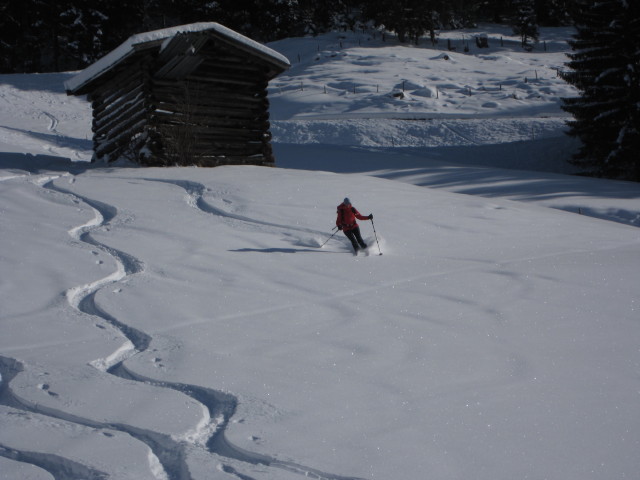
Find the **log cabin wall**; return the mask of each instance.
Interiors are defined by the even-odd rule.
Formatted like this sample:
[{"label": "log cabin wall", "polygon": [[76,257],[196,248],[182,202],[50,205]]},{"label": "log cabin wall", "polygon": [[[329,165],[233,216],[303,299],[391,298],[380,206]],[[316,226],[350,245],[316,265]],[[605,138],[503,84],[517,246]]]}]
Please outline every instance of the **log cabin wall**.
[{"label": "log cabin wall", "polygon": [[[255,58],[208,33],[203,33],[173,39],[174,49],[169,45],[157,59],[159,67],[151,80],[151,100],[150,117],[148,121],[148,147],[149,157],[143,160],[144,164],[159,165],[186,165],[215,166],[223,164],[252,164],[273,166],[275,162],[271,149],[269,125],[269,105],[267,94],[269,67],[265,62]],[[185,47],[191,54],[181,59],[173,54],[173,50],[184,51]]]},{"label": "log cabin wall", "polygon": [[149,114],[148,99],[150,95],[150,79],[148,68],[151,60],[147,55],[125,64],[110,74],[109,78],[88,95],[93,107],[93,120],[92,124],[94,152],[94,159],[108,162],[120,158],[136,161],[140,150],[146,142],[146,126]]},{"label": "log cabin wall", "polygon": [[87,95],[93,106],[94,161],[110,162],[123,158],[145,165],[156,166],[188,165],[213,166],[230,164],[275,165],[271,144],[267,91],[268,81],[289,67],[286,58],[217,24],[207,23],[189,25],[135,36],[72,80],[67,89],[69,95]]}]

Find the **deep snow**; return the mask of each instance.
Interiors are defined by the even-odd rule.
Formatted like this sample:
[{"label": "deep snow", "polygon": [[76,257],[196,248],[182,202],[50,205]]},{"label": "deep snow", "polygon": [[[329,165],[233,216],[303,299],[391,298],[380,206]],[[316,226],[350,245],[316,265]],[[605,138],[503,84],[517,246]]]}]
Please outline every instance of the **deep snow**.
[{"label": "deep snow", "polygon": [[[148,169],[91,167],[80,161],[90,158],[90,110],[85,101],[64,95],[63,82],[74,74],[0,76],[0,298],[0,478],[294,479],[303,476],[328,479],[632,479],[640,469],[639,295],[640,261],[640,186],[564,175],[571,169],[556,160],[571,151],[557,99],[571,90],[543,72],[542,64],[561,65],[566,31],[548,30],[547,52],[520,53],[503,30],[487,26],[491,44],[502,35],[505,45],[486,52],[449,53],[458,64],[437,62],[444,50],[381,44],[357,46],[359,34],[291,40],[269,45],[291,58],[294,67],[270,87],[278,169],[246,167]],[[508,100],[491,93],[492,108],[474,99],[476,82],[513,76],[511,63],[524,72],[539,69],[539,88],[557,93],[518,99],[518,119]],[[353,257],[341,233],[319,248],[331,234],[336,206],[347,194],[362,213],[373,212],[379,247],[369,222],[360,222],[371,255]],[[331,88],[356,76],[418,85],[402,100],[390,96],[394,87],[362,94],[300,90],[292,86],[315,79]],[[442,87],[436,99],[415,93],[432,87],[418,83],[427,65],[436,85],[469,85],[473,94]],[[464,105],[456,117],[448,111],[456,100]],[[512,62],[489,60],[486,56],[509,57]]]}]

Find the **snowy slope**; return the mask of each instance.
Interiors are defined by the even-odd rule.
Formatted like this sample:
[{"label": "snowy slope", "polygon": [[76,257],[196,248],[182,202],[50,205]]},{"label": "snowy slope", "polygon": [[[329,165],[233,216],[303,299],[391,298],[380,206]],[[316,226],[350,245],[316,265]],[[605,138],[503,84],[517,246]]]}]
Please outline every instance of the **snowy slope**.
[{"label": "snowy slope", "polygon": [[[289,139],[275,144],[281,169],[245,167],[151,169],[90,167],[76,160],[90,157],[90,111],[81,100],[64,96],[62,82],[72,74],[0,77],[0,378],[0,478],[235,479],[484,479],[543,478],[567,480],[632,478],[640,468],[639,333],[640,230],[627,224],[638,224],[640,189],[637,185],[513,169],[509,158],[521,166],[534,152],[553,152],[560,134],[534,113],[520,117],[521,126],[534,118],[546,133],[534,141],[509,142],[510,123],[497,114],[492,121],[503,128],[482,134],[482,121],[437,124],[474,140],[469,144],[445,133],[432,144],[357,143],[360,134],[387,127],[397,133],[408,127],[385,116],[354,120],[331,101],[336,120],[295,118],[317,113],[321,103],[304,106],[293,97],[274,99],[274,130]],[[347,194],[364,214],[373,211],[378,243],[369,222],[360,222],[371,255],[353,257],[341,233],[319,248],[331,234],[336,206]],[[619,220],[612,222],[548,208],[561,205]]]},{"label": "snowy slope", "polygon": [[[428,118],[554,117],[563,116],[559,108],[560,98],[574,95],[576,91],[557,76],[566,60],[568,29],[541,29],[541,44],[532,52],[524,52],[519,47],[519,37],[513,35],[508,28],[488,25],[478,29],[441,32],[438,45],[433,46],[427,41],[417,46],[400,44],[392,37],[381,38],[380,34],[343,32],[302,39],[289,39],[272,43],[271,47],[285,54],[292,61],[292,67],[270,84],[276,120],[301,119],[372,118],[376,117],[413,119]],[[477,48],[473,38],[486,34],[490,48]],[[464,51],[463,40],[469,51]],[[449,45],[457,50],[450,52]]]},{"label": "snowy slope", "polygon": [[[312,38],[283,40],[270,45],[292,59],[292,68],[271,83],[272,123],[278,166],[367,174],[450,191],[523,201],[640,226],[637,185],[620,182],[604,182],[554,175],[579,172],[566,162],[576,150],[577,142],[566,135],[565,123],[569,118],[560,108],[562,98],[574,96],[578,93],[558,76],[565,63],[571,28],[541,28],[539,45],[530,53],[519,48],[520,39],[506,26],[482,25],[476,29],[440,33],[438,46],[425,41],[419,46],[401,45],[392,37],[381,38],[380,34],[341,32]],[[474,38],[481,35],[488,37],[489,48],[477,48]],[[309,144],[323,147],[310,149]]]}]

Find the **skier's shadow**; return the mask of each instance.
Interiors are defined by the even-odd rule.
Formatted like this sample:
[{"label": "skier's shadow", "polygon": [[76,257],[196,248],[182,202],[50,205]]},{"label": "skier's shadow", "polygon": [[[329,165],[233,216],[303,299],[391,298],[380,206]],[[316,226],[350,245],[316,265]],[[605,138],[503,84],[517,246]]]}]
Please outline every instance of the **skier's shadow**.
[{"label": "skier's shadow", "polygon": [[290,253],[288,254],[296,253],[333,253],[325,250],[304,248],[305,249],[287,248],[267,248],[263,249],[245,248],[240,249],[230,250],[228,251],[232,252],[246,252],[269,253]]}]

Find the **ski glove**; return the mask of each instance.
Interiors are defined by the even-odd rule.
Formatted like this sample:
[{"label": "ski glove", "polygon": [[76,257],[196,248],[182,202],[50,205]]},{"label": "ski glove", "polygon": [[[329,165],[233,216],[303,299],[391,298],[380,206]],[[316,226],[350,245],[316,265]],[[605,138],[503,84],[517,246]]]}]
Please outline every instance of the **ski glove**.
[{"label": "ski glove", "polygon": [[342,226],[340,225],[336,228],[338,228],[338,230],[342,230]]},{"label": "ski glove", "polygon": [[371,214],[367,217],[371,220],[373,219],[373,214]]}]

